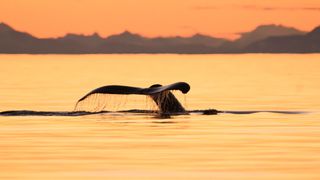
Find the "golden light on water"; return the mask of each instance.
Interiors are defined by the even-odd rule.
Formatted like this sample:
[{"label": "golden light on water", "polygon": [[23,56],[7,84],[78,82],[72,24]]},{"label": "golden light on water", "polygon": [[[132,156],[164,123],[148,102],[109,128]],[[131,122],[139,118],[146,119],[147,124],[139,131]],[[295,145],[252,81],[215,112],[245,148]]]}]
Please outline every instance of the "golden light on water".
[{"label": "golden light on water", "polygon": [[[300,55],[288,55],[248,54],[246,55],[35,55],[0,55],[0,111],[24,109],[54,111],[72,111],[77,100],[92,89],[100,86],[113,84],[146,87],[156,83],[167,84],[179,81],[186,81],[192,86],[187,96],[187,109],[202,109],[215,108],[219,110],[232,110],[237,111],[262,110],[307,111],[307,114],[278,114],[272,113],[240,114],[221,114],[213,116],[197,115],[176,116],[170,119],[157,119],[149,115],[125,113],[117,113],[72,117],[47,117],[37,116],[15,117],[0,116],[0,179],[219,179],[319,179],[320,124],[319,120],[320,98],[319,69],[320,63],[318,54]],[[145,97],[128,97],[129,107],[146,108]],[[183,102],[183,95],[178,95],[179,100]]]}]

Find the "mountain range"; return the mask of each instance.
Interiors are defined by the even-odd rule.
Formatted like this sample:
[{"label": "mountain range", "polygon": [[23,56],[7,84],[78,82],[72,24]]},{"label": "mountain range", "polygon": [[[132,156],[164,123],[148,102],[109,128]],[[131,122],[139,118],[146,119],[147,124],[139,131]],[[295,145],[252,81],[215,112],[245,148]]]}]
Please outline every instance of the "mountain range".
[{"label": "mountain range", "polygon": [[28,33],[16,30],[4,23],[0,23],[0,53],[16,54],[20,54],[24,53],[29,54],[75,54],[114,53],[168,53],[191,54],[229,53],[309,53],[320,52],[320,26],[309,32],[301,31],[297,29],[278,25],[262,25],[250,32],[240,33],[240,38],[233,41],[221,38],[217,38],[201,34],[196,34],[190,37],[182,37],[178,36],[172,37],[161,37],[149,38],[126,31],[120,34],[113,35],[106,37],[102,37],[96,33],[90,35],[68,34],[62,37],[54,38],[38,38]]}]

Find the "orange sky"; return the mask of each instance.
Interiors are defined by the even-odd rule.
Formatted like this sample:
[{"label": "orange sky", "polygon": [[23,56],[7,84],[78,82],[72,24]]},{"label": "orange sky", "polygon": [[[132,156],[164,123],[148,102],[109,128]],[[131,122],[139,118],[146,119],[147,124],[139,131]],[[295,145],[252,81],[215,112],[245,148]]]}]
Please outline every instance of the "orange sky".
[{"label": "orange sky", "polygon": [[250,0],[143,0],[0,0],[0,22],[4,22],[10,25],[16,29],[28,32],[38,37],[53,37],[62,36],[68,32],[86,34],[91,34],[96,31],[103,36],[114,34],[127,30],[147,36],[151,37],[158,36],[171,36],[178,35],[187,36],[198,32],[218,37],[235,38],[237,33],[251,30],[261,24],[282,24],[288,26],[292,26],[304,30],[310,30],[316,26],[320,25],[320,0],[270,0],[266,1]]}]

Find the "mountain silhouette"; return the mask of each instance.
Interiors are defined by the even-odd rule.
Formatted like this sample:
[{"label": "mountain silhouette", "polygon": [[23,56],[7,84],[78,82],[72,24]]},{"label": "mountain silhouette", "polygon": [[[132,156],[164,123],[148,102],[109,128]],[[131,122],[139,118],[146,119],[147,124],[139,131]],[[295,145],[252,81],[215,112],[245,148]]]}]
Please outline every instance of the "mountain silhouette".
[{"label": "mountain silhouette", "polygon": [[240,33],[241,35],[241,37],[235,41],[233,42],[235,43],[240,47],[245,47],[252,43],[265,39],[269,37],[283,36],[296,35],[300,35],[305,34],[305,32],[295,29],[296,28],[287,27],[280,25],[276,25],[273,24],[269,25],[262,25],[257,27],[257,28],[250,32]]},{"label": "mountain silhouette", "polygon": [[303,35],[282,36],[280,37],[270,37],[261,41],[256,42],[249,45],[245,48],[245,51],[249,52],[258,53],[262,52],[283,53],[311,53],[320,52],[320,26],[319,26],[310,32]]},{"label": "mountain silhouette", "polygon": [[91,35],[85,36],[87,35],[81,35],[69,33],[70,34],[67,34],[63,37],[57,39],[61,41],[71,42],[75,43],[80,44],[83,46],[87,46],[89,48],[93,50],[93,49],[98,47],[103,41],[103,38],[97,33],[95,33]]},{"label": "mountain silhouette", "polygon": [[241,33],[240,32],[241,37],[231,42],[224,43],[220,48],[221,53],[222,52],[240,52],[238,53],[244,52],[244,48],[251,44],[265,39],[271,37],[282,36],[297,35],[301,35],[307,33],[294,28],[282,26],[283,25],[277,25],[271,24],[269,25],[261,25],[257,27],[253,30],[249,32]]},{"label": "mountain silhouette", "polygon": [[0,33],[13,31],[15,30],[8,25],[4,23],[0,23]]},{"label": "mountain silhouette", "polygon": [[50,38],[39,39],[27,33],[23,32],[16,31],[5,23],[0,23],[0,53],[11,53],[15,54],[26,53],[30,54],[51,53],[80,53],[87,52],[87,46],[77,43],[72,40],[69,40],[64,38],[60,38],[56,39]]},{"label": "mountain silhouette", "polygon": [[214,52],[214,48],[218,46],[227,41],[226,39],[215,38],[199,34],[189,37],[182,37],[178,36],[174,37],[167,37],[147,38],[142,36],[138,34],[134,34],[126,31],[117,35],[113,35],[106,38],[99,48],[98,52],[109,53],[207,53]]},{"label": "mountain silhouette", "polygon": [[36,45],[36,44],[40,42],[34,37],[31,35],[27,33],[21,32],[16,31],[5,23],[0,23],[0,52],[3,53],[14,53],[18,52],[25,53],[31,51],[31,47]]},{"label": "mountain silhouette", "polygon": [[51,53],[60,54],[82,54],[86,53],[90,54],[97,53],[173,53],[196,54],[223,53],[246,53],[250,52],[255,53],[280,53],[284,52],[289,53],[297,53],[320,52],[319,43],[320,45],[320,27],[315,28],[314,30],[308,33],[292,28],[276,25],[265,25],[259,26],[251,32],[241,33],[241,37],[235,41],[231,41],[221,38],[217,38],[201,34],[196,34],[189,37],[173,36],[175,37],[163,37],[149,38],[127,31],[114,35],[103,38],[99,34],[95,33],[91,35],[67,34],[65,36],[56,38],[37,38],[28,33],[17,31],[5,23],[0,23],[0,53],[18,54],[22,53],[33,54],[47,54]]}]

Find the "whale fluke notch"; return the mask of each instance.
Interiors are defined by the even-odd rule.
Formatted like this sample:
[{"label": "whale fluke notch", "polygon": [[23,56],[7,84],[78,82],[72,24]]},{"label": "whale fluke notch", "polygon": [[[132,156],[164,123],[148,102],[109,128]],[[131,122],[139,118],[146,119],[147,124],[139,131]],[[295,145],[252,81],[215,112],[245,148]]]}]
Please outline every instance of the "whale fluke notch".
[{"label": "whale fluke notch", "polygon": [[185,94],[189,92],[190,88],[189,84],[185,82],[179,82],[164,86],[163,86],[159,84],[155,84],[147,88],[133,87],[129,86],[115,85],[103,86],[93,90],[81,98],[80,98],[76,104],[76,108],[81,101],[83,101],[93,94],[119,94],[128,95],[132,94],[139,95],[146,95],[150,97],[151,97],[158,107],[160,113],[186,113],[186,111],[181,104],[177,99],[170,91],[173,90],[178,90]]}]

